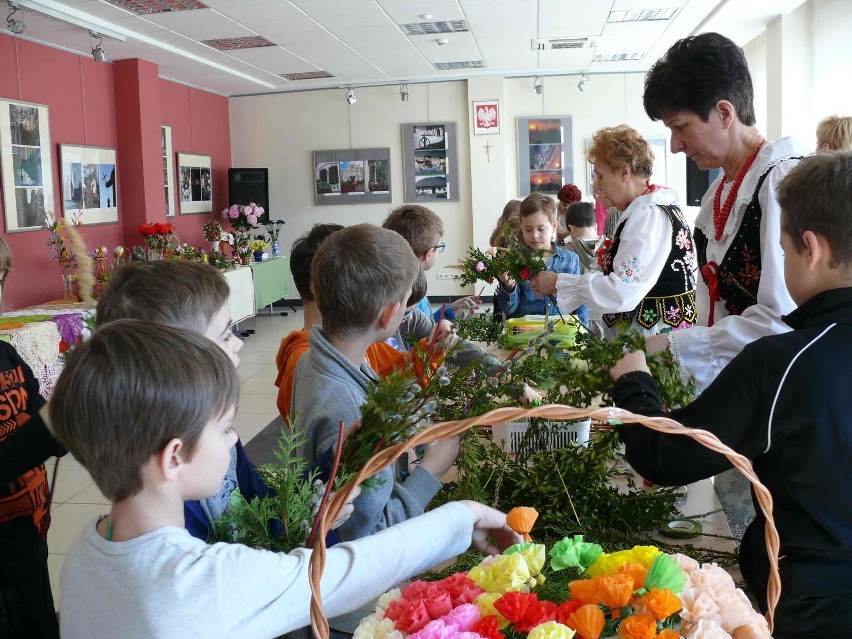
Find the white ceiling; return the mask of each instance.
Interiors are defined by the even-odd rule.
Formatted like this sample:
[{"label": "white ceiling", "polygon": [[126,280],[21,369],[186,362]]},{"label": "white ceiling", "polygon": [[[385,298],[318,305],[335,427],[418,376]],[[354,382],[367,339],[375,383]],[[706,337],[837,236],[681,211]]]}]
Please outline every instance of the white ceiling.
[{"label": "white ceiling", "polygon": [[[137,16],[101,0],[36,0],[97,27],[108,28],[125,36],[126,42],[105,38],[102,45],[110,60],[139,57],[158,64],[161,77],[229,96],[325,88],[437,81],[483,75],[526,76],[558,74],[644,72],[676,39],[704,31],[718,31],[743,44],[760,33],[767,23],[803,3],[798,0],[200,0],[210,8]],[[20,37],[88,55],[92,45],[86,30],[24,8],[25,33]],[[424,22],[422,15],[430,15],[429,21],[466,21],[470,31],[407,36],[399,25]],[[263,36],[276,46],[221,52],[198,41],[242,36]],[[608,23],[611,12],[638,9],[675,9],[673,19]],[[588,38],[583,48],[532,51],[532,39]],[[323,70],[334,77],[290,82],[279,74]],[[483,68],[438,71],[435,63],[482,61]],[[599,57],[623,53],[638,59],[623,61],[595,61]],[[438,38],[447,38],[445,46],[435,43]]]}]

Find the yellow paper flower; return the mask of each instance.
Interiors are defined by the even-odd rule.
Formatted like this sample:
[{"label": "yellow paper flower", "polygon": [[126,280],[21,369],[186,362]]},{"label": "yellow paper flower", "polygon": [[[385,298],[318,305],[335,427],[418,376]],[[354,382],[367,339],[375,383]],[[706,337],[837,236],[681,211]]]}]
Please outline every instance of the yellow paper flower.
[{"label": "yellow paper flower", "polygon": [[524,556],[520,552],[498,557],[493,563],[483,566],[476,566],[469,571],[468,577],[487,592],[497,592],[502,594],[511,591],[523,590],[532,576]]},{"label": "yellow paper flower", "polygon": [[564,625],[554,621],[550,621],[533,628],[528,634],[528,639],[573,639],[575,631]]},{"label": "yellow paper flower", "polygon": [[478,596],[473,602],[479,609],[482,617],[495,615],[498,619],[498,627],[501,629],[505,628],[509,623],[507,619],[498,611],[494,608],[494,602],[502,597],[503,593],[491,592],[487,592]]},{"label": "yellow paper flower", "polygon": [[586,574],[590,577],[595,577],[614,573],[624,564],[630,562],[635,563],[645,568],[649,568],[653,562],[655,557],[663,553],[659,549],[653,546],[637,546],[629,550],[625,550],[610,554],[604,552],[593,565],[589,567]]}]

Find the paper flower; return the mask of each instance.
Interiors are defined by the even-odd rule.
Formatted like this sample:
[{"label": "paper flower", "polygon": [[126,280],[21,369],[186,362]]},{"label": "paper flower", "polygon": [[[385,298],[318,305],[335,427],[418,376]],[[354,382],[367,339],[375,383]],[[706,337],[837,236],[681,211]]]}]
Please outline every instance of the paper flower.
[{"label": "paper flower", "polygon": [[576,535],[572,538],[566,538],[554,545],[550,552],[550,566],[555,572],[568,568],[575,568],[581,573],[585,572],[598,558],[603,551],[598,544],[583,542],[583,535]]},{"label": "paper flower", "polygon": [[664,589],[653,589],[641,598],[648,611],[657,621],[661,621],[681,610],[683,606],[680,598],[671,591]]},{"label": "paper flower", "polygon": [[648,570],[648,573],[645,580],[644,589],[648,591],[655,588],[668,589],[676,593],[680,593],[684,590],[685,584],[685,576],[682,570],[671,556],[661,554],[656,557]]},{"label": "paper flower", "polygon": [[582,606],[569,617],[567,625],[577,631],[583,639],[598,639],[600,636],[605,624],[605,618],[601,609],[597,605],[587,604]]},{"label": "paper flower", "polygon": [[538,626],[531,630],[528,635],[528,639],[571,639],[575,634],[573,630],[562,624],[552,621]]},{"label": "paper flower", "polygon": [[475,268],[477,272],[481,272],[486,270],[486,266],[485,265],[482,261],[478,261],[475,266]]},{"label": "paper flower", "polygon": [[652,616],[639,614],[628,617],[620,624],[618,631],[618,636],[622,639],[656,639],[657,633],[657,625],[656,621]]},{"label": "paper flower", "polygon": [[529,534],[532,529],[534,524],[538,517],[538,512],[533,508],[520,506],[513,508],[507,513],[506,522],[515,532],[523,535],[526,542],[532,539]]}]

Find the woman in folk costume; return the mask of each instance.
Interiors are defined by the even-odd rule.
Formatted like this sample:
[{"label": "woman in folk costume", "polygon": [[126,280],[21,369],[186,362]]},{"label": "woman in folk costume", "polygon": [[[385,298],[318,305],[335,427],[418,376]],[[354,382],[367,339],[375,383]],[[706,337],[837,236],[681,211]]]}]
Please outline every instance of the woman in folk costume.
[{"label": "woman in folk costume", "polygon": [[532,279],[533,290],[539,295],[556,293],[560,308],[571,308],[584,303],[591,311],[602,312],[607,334],[615,334],[618,323],[625,322],[649,335],[689,327],[695,320],[695,254],[690,230],[677,204],[677,192],[650,183],[653,166],[653,154],[646,140],[629,126],[621,125],[596,131],[587,155],[595,170],[595,190],[602,192],[613,205],[623,212],[611,243],[607,243],[600,253],[601,271],[575,275],[541,272]]}]

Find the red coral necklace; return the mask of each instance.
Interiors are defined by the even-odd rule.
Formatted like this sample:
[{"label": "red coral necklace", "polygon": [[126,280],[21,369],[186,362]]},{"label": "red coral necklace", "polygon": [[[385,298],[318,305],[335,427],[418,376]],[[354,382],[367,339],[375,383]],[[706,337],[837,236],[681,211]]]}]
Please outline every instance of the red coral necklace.
[{"label": "red coral necklace", "polygon": [[754,151],[745,162],[738,173],[725,200],[724,205],[721,205],[721,197],[725,182],[729,179],[727,175],[720,182],[715,192],[713,203],[713,219],[716,242],[721,239],[725,226],[729,217],[740,186],[746,174],[756,158],[757,155],[765,140],[761,139]]}]

